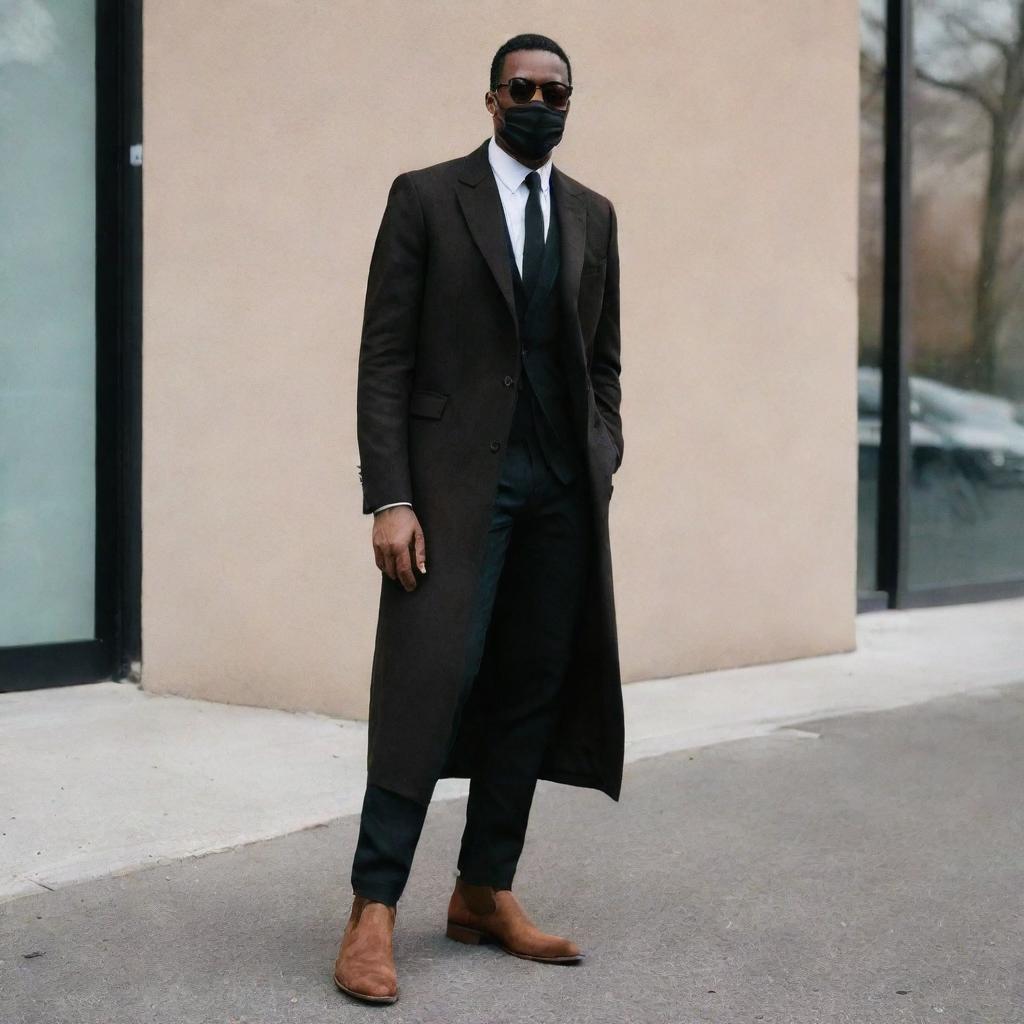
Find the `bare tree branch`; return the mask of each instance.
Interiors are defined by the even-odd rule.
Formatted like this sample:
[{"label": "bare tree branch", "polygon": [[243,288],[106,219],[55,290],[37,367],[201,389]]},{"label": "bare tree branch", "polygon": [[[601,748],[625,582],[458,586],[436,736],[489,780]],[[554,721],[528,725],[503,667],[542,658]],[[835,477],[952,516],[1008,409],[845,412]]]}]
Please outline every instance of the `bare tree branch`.
[{"label": "bare tree branch", "polygon": [[1001,37],[987,33],[957,11],[947,11],[941,19],[950,35],[955,37],[957,29],[962,33],[960,43],[968,40],[995,47],[1008,62],[1013,59],[1013,49],[1010,41]]},{"label": "bare tree branch", "polygon": [[998,110],[994,102],[981,91],[975,84],[966,81],[942,79],[932,74],[918,65],[915,69],[915,76],[922,81],[935,87],[957,93],[975,101],[992,117],[997,116]]},{"label": "bare tree branch", "polygon": [[873,100],[884,87],[886,72],[884,65],[862,49],[860,53],[860,73],[862,83],[866,85],[866,95],[862,98],[864,102]]},{"label": "bare tree branch", "polygon": [[886,30],[886,20],[883,16],[877,15],[872,12],[864,10],[862,13],[862,21],[871,29],[884,39]]},{"label": "bare tree branch", "polygon": [[1014,170],[1007,173],[1007,195],[1012,198],[1019,192],[1024,191],[1024,162]]},{"label": "bare tree branch", "polygon": [[1024,286],[1024,254],[1019,252],[1014,256],[1006,261],[1000,271],[999,279],[994,287],[993,296],[993,304],[997,319],[1001,321],[1007,314],[1019,304]]}]

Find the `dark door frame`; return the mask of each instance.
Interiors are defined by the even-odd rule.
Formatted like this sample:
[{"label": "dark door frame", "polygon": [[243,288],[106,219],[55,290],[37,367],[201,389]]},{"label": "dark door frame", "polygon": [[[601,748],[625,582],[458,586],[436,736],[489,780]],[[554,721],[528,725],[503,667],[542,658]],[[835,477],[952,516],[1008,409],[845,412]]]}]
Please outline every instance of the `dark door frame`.
[{"label": "dark door frame", "polygon": [[136,676],[141,653],[141,349],[142,191],[141,166],[131,158],[131,147],[142,144],[142,0],[96,0],[96,378],[96,546],[95,632],[92,640],[0,648],[0,690],[18,690]]},{"label": "dark door frame", "polygon": [[913,588],[908,583],[910,434],[909,393],[909,355],[912,344],[909,291],[911,251],[911,137],[914,54],[913,49],[913,0],[886,0],[886,32],[883,297],[881,371],[881,433],[879,451],[876,564],[877,591],[858,594],[858,612],[966,603],[1024,595],[1024,580]]}]

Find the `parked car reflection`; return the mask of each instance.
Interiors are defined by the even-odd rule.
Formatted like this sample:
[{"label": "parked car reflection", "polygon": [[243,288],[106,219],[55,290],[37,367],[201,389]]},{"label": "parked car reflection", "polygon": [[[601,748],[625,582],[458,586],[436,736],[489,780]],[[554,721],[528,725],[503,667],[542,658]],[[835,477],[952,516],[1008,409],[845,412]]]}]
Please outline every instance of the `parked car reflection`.
[{"label": "parked car reflection", "polygon": [[911,415],[913,420],[926,423],[944,438],[953,457],[967,478],[994,486],[1024,486],[1024,426],[1014,419],[1017,410],[1013,403],[995,396],[958,388],[927,378],[912,375],[910,379]]},{"label": "parked car reflection", "polygon": [[[860,454],[860,476],[877,482],[877,467],[881,428],[881,376],[878,368],[861,366],[858,370],[858,430]],[[917,476],[923,467],[940,463],[947,458],[945,441],[942,434],[920,419],[912,417],[910,425],[911,460],[912,470]]]},{"label": "parked car reflection", "polygon": [[[964,480],[993,487],[1024,487],[1024,427],[1020,405],[999,397],[959,388],[920,375],[910,375],[910,426],[911,466],[916,482],[926,484],[936,475],[962,476]],[[880,371],[873,367],[860,367],[858,373],[859,440],[862,462],[870,463],[870,449],[877,456],[880,429],[881,401]]]}]

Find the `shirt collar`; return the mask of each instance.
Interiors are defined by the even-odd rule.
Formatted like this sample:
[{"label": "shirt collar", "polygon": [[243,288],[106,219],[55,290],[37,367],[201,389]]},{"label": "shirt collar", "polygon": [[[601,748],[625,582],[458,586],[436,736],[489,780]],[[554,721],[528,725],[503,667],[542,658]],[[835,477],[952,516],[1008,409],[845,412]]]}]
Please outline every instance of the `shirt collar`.
[{"label": "shirt collar", "polygon": [[[500,147],[492,135],[488,147],[488,157],[490,165],[495,175],[499,180],[509,191],[514,192],[523,184],[528,174],[535,169],[526,167]],[[549,188],[552,165],[551,155],[541,167],[535,168],[540,176],[541,191],[547,192]]]}]

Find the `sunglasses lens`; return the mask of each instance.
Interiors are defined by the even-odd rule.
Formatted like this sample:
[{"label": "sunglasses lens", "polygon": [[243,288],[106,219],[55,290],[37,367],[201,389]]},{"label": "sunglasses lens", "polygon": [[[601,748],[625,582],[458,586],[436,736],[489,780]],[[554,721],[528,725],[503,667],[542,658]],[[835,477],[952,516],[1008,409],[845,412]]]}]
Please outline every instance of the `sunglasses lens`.
[{"label": "sunglasses lens", "polygon": [[549,106],[561,109],[567,105],[569,97],[569,92],[564,84],[553,82],[549,82],[544,84],[541,88],[544,102]]},{"label": "sunglasses lens", "polygon": [[[549,106],[563,110],[567,105],[571,91],[569,87],[559,82],[547,82],[540,86],[543,102]],[[508,85],[510,99],[517,104],[526,104],[532,101],[538,87],[534,81],[520,77],[514,77],[509,80]]]},{"label": "sunglasses lens", "polygon": [[532,81],[524,78],[511,78],[509,81],[509,95],[513,102],[521,104],[530,102],[534,94],[536,86]]}]

